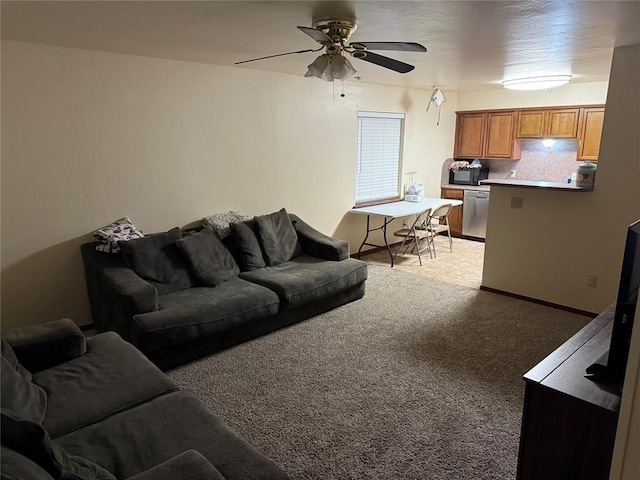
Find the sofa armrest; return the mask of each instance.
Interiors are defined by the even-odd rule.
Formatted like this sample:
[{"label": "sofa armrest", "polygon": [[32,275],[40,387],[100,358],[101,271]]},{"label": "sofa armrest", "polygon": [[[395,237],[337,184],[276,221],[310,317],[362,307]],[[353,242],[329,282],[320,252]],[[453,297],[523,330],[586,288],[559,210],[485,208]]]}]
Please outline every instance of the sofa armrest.
[{"label": "sofa armrest", "polygon": [[201,480],[225,480],[221,473],[203,456],[198,452],[194,450],[188,450],[160,464],[145,471],[128,478],[128,480],[173,480],[178,479]]},{"label": "sofa armrest", "polygon": [[105,268],[102,273],[106,284],[118,298],[126,303],[132,316],[136,314],[154,311],[158,310],[158,292],[155,286],[141,278],[132,270],[128,268]]},{"label": "sofa armrest", "polygon": [[290,218],[297,232],[299,240],[305,253],[312,256],[326,260],[339,261],[349,258],[349,245],[346,241],[335,239],[320,232],[301,220],[298,216],[291,214]]},{"label": "sofa armrest", "polygon": [[77,325],[71,319],[62,319],[39,325],[3,331],[2,336],[12,347],[20,364],[33,373],[49,368],[81,356],[86,353],[86,341],[84,335]]}]

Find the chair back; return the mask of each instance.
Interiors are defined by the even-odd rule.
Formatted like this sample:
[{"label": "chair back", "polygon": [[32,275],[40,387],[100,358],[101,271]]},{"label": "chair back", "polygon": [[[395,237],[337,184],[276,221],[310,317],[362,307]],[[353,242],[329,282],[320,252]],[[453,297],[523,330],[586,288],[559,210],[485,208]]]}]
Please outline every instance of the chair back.
[{"label": "chair back", "polygon": [[445,204],[435,209],[431,215],[432,218],[436,218],[447,217],[451,211],[453,206],[452,204]]},{"label": "chair back", "polygon": [[415,220],[412,225],[411,224],[410,230],[417,229],[419,229],[426,224],[431,214],[431,208],[427,208],[427,209],[418,214]]}]

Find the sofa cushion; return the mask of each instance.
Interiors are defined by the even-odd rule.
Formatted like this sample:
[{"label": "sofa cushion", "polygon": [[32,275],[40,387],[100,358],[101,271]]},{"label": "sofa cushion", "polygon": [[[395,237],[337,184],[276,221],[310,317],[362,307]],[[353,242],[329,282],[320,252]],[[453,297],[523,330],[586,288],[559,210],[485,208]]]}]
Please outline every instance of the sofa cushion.
[{"label": "sofa cushion", "polygon": [[189,391],[181,390],[157,397],[152,401],[112,416],[99,423],[56,439],[57,443],[71,454],[82,456],[102,465],[118,477],[124,479],[146,470],[190,449],[198,450],[227,480],[286,479],[287,475],[217,417]]},{"label": "sofa cushion", "polygon": [[34,374],[33,381],[47,392],[48,404],[43,425],[53,438],[102,420],[115,412],[135,406],[159,395],[177,389],[176,385],[138,351],[135,347],[124,341],[115,332],[107,332],[87,338],[87,353],[83,356],[47,370]]},{"label": "sofa cushion", "polygon": [[256,232],[265,255],[266,263],[270,266],[277,266],[302,254],[302,248],[299,242],[296,231],[285,209],[284,208],[271,214],[254,217],[256,225]]},{"label": "sofa cushion", "polygon": [[140,239],[119,242],[118,244],[124,255],[126,265],[133,270],[141,277],[156,286],[159,294],[164,294],[192,287],[194,283],[191,273],[175,243],[183,237],[179,226],[168,231],[150,235]]},{"label": "sofa cushion", "polygon": [[2,438],[2,444],[28,458],[56,479],[65,480],[117,480],[112,474],[98,465],[80,456],[71,456],[62,448],[54,443],[46,431],[40,424],[24,419],[18,419],[2,410],[0,427]]},{"label": "sofa cushion", "polygon": [[203,229],[203,230],[188,237],[178,240],[176,244],[185,257],[195,277],[202,285],[214,288],[230,278],[237,276],[240,270],[237,264],[231,254],[226,248],[218,236],[211,229]]},{"label": "sofa cushion", "polygon": [[234,277],[215,288],[197,287],[165,295],[159,297],[160,311],[135,315],[131,333],[134,343],[145,352],[152,351],[190,341],[200,340],[204,337],[226,331],[236,326],[264,319],[276,314],[279,307],[279,295],[265,287]]},{"label": "sofa cushion", "polygon": [[29,381],[23,376],[11,365],[4,356],[0,358],[1,365],[0,370],[1,383],[0,398],[2,411],[11,413],[16,419],[26,419],[39,424],[44,419],[47,406],[47,398],[44,390],[35,384]]},{"label": "sofa cushion", "polygon": [[218,470],[204,457],[195,450],[188,450],[146,471],[129,478],[128,480],[174,480],[178,479],[199,480],[225,480]]},{"label": "sofa cushion", "polygon": [[20,364],[16,355],[13,349],[9,343],[8,343],[4,338],[0,339],[1,343],[1,354],[14,369],[22,376],[28,381],[31,381],[32,375],[30,371]]},{"label": "sofa cushion", "polygon": [[2,480],[56,480],[36,463],[27,457],[4,445],[2,445],[0,452],[0,470],[2,473]]},{"label": "sofa cushion", "polygon": [[241,278],[264,286],[276,292],[281,300],[282,308],[290,308],[302,304],[327,297],[348,288],[359,284],[367,279],[367,263],[351,258],[340,261],[327,261],[306,255],[303,255],[277,266],[240,274]]},{"label": "sofa cushion", "polygon": [[231,224],[231,228],[239,256],[240,255],[242,266],[244,271],[252,271],[266,266],[261,247],[255,232],[255,221],[250,220],[242,222],[235,222]]}]

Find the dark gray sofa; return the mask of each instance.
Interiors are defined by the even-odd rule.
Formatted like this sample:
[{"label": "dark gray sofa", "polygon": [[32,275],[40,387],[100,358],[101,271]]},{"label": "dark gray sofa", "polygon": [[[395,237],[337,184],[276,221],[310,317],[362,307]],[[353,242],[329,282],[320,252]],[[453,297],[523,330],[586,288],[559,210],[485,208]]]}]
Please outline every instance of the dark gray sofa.
[{"label": "dark gray sofa", "polygon": [[365,263],[349,257],[349,243],[329,237],[283,210],[232,225],[233,235],[223,239],[204,235],[207,231],[182,232],[178,229],[120,243],[123,253],[114,254],[97,251],[95,242],[84,244],[81,249],[93,321],[97,331],[115,331],[138,348],[160,368],[165,369],[303,320],[360,298],[364,295],[367,268]]},{"label": "dark gray sofa", "polygon": [[1,478],[8,480],[132,479],[138,480],[212,479],[216,480],[287,479],[286,473],[234,432],[190,392],[180,388],[138,351],[113,331],[86,338],[71,320],[65,319],[37,326],[2,333],[2,423]]}]

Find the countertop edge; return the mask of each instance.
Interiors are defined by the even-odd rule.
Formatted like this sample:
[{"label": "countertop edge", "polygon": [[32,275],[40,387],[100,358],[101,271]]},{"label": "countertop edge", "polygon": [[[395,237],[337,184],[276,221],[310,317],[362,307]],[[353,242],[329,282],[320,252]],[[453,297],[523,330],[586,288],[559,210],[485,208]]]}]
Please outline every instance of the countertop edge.
[{"label": "countertop edge", "polygon": [[590,192],[594,190],[594,186],[588,187],[579,187],[574,184],[538,181],[518,180],[493,180],[489,179],[480,181],[480,185],[491,186],[498,186],[522,188],[529,188],[551,190],[577,192]]}]

